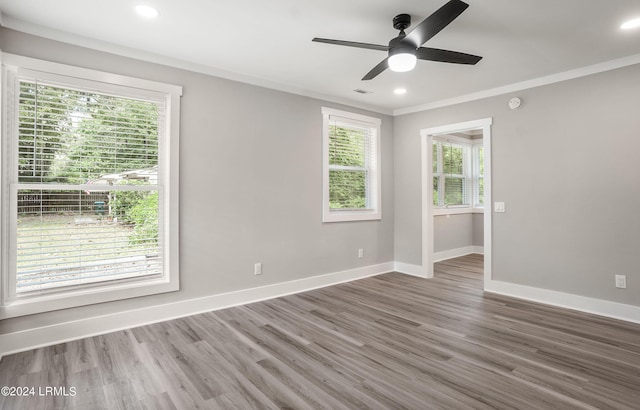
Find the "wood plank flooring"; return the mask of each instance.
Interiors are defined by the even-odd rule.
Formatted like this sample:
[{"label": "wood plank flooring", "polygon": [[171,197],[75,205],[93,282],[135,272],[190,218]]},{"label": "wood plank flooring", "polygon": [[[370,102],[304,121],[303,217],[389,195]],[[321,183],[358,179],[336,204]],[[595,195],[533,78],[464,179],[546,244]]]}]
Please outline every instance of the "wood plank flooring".
[{"label": "wood plank flooring", "polygon": [[0,360],[0,386],[54,387],[76,388],[76,397],[0,397],[1,409],[291,409],[610,409],[640,409],[640,326],[628,323],[489,294],[482,293],[482,256],[472,255],[437,263],[433,281],[393,273],[258,303],[122,331],[8,356]]}]

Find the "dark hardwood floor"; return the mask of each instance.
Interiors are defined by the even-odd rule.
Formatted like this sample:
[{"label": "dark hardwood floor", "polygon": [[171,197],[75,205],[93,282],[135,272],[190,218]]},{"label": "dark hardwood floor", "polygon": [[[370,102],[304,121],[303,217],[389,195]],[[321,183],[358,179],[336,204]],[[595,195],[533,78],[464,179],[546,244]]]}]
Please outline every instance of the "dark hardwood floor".
[{"label": "dark hardwood floor", "polygon": [[76,397],[0,397],[0,409],[188,409],[314,408],[429,409],[640,409],[640,325],[633,324],[489,294],[482,294],[482,256],[472,255],[436,264],[436,278],[428,280],[393,273],[267,301],[103,335],[8,356],[0,361],[0,386],[59,386],[77,389]]}]

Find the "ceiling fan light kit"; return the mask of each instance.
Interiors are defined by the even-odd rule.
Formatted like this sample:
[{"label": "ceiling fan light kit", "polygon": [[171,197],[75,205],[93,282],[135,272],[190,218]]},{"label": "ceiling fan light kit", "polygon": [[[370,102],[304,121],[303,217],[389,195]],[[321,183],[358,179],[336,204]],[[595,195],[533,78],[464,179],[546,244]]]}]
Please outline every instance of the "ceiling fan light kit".
[{"label": "ceiling fan light kit", "polygon": [[402,72],[411,71],[415,66],[418,59],[450,63],[474,65],[481,61],[482,57],[464,53],[446,50],[425,47],[421,46],[442,30],[460,15],[469,5],[460,0],[451,0],[420,23],[410,32],[406,35],[404,30],[411,25],[411,17],[407,14],[399,14],[393,20],[393,27],[401,32],[389,42],[388,46],[366,43],[320,38],[315,38],[311,41],[330,44],[369,49],[388,52],[388,56],[364,76],[361,80],[371,80],[388,68],[396,72]]},{"label": "ceiling fan light kit", "polygon": [[405,72],[413,70],[416,66],[417,58],[414,54],[403,52],[388,56],[388,65],[390,69],[395,72]]}]

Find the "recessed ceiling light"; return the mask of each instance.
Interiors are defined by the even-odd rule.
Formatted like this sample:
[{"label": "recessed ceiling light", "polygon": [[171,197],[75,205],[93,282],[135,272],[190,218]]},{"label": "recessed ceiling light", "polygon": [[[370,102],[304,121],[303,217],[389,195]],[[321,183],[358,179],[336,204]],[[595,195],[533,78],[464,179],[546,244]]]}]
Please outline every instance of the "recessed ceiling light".
[{"label": "recessed ceiling light", "polygon": [[159,13],[156,9],[150,6],[146,5],[137,5],[135,9],[138,15],[142,17],[151,19],[154,18],[158,17]]},{"label": "recessed ceiling light", "polygon": [[399,95],[403,95],[407,93],[407,90],[404,88],[398,88],[394,90],[394,94]]},{"label": "recessed ceiling light", "polygon": [[621,29],[626,30],[640,27],[640,18],[634,18],[636,19],[629,20],[624,23],[620,26]]}]

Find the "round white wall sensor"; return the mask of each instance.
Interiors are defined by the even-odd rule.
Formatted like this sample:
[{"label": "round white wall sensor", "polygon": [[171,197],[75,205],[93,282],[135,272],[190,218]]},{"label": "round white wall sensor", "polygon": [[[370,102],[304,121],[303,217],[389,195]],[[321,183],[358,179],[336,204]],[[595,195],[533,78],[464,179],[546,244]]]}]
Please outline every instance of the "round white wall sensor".
[{"label": "round white wall sensor", "polygon": [[518,108],[521,104],[521,99],[517,97],[513,97],[515,98],[510,99],[508,104],[510,109],[514,110]]}]

